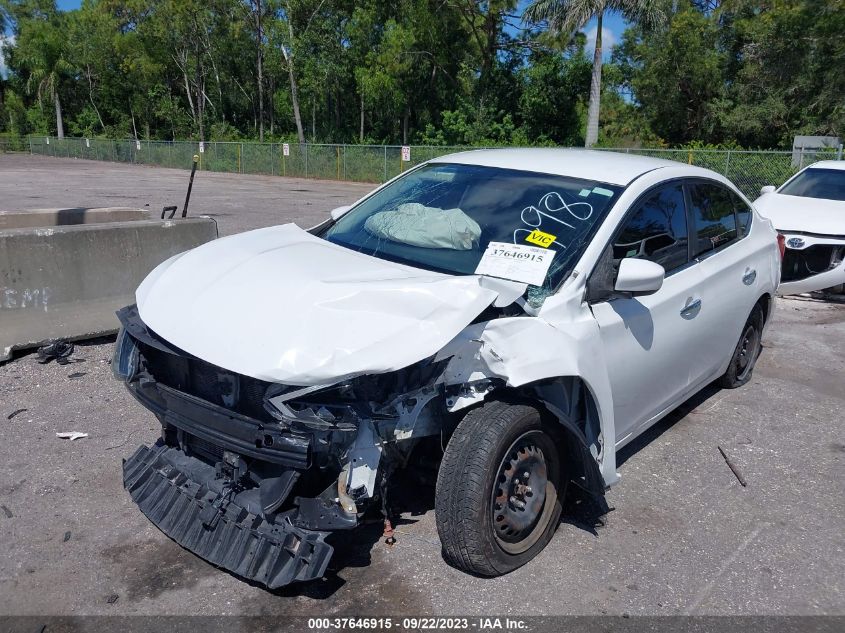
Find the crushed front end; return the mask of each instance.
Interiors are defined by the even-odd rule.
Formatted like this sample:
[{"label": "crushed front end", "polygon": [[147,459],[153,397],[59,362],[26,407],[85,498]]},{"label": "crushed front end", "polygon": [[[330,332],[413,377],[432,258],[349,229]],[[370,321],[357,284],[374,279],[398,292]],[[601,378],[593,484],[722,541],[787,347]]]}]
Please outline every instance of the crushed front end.
[{"label": "crushed front end", "polygon": [[819,291],[845,284],[845,237],[783,231],[786,249],[785,250],[782,266],[781,284],[778,291],[781,295]]},{"label": "crushed front end", "polygon": [[112,370],[140,403],[156,415],[162,426],[161,438],[152,446],[142,445],[123,465],[124,486],[141,511],[168,536],[209,562],[271,588],[322,577],[334,550],[325,538],[333,531],[355,528],[368,508],[387,514],[387,479],[395,468],[406,465],[411,449],[422,438],[439,435],[446,415],[444,386],[435,384],[444,364],[427,361],[391,374],[362,377],[334,385],[302,387],[266,382],[217,367],[178,349],[151,331],[142,321],[134,305],[117,312],[123,326],[117,340]]}]

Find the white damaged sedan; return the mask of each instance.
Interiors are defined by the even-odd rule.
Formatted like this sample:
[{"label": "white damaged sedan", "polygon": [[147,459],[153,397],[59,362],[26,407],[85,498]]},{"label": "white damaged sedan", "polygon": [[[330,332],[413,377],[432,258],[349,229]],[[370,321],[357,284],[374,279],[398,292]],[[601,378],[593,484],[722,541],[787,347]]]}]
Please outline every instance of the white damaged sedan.
[{"label": "white damaged sedan", "polygon": [[776,233],[729,181],[710,170],[661,160],[602,152],[549,149],[502,149],[453,154],[419,165],[308,231],[289,224],[222,238],[164,262],[137,288],[137,303],[118,312],[123,325],[112,362],[115,374],[162,425],[161,437],[124,461],[124,485],[143,513],[167,535],[212,563],[272,588],[322,576],[333,552],[331,534],[355,528],[368,512],[383,517],[388,537],[403,469],[436,476],[435,520],[448,563],[484,577],[506,573],[530,561],[553,537],[566,495],[584,495],[602,508],[607,487],[617,482],[616,452],[712,380],[733,388],[749,381],[778,284],[781,264]]},{"label": "white damaged sedan", "polygon": [[820,161],[803,169],[776,190],[773,186],[763,187],[755,205],[760,213],[771,220],[775,228],[785,237],[785,250],[779,294],[797,294],[834,288],[845,283],[845,161]]}]

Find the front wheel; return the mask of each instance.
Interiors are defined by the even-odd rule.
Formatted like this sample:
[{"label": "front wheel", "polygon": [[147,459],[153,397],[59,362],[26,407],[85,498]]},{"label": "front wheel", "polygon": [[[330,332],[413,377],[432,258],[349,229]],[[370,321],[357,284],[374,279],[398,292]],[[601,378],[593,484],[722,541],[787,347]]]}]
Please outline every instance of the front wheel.
[{"label": "front wheel", "polygon": [[557,444],[535,408],[523,405],[492,402],[469,412],[457,427],[446,448],[437,479],[435,505],[437,527],[446,561],[456,567],[481,576],[498,576],[516,569],[536,556],[552,538],[560,517],[564,483]]},{"label": "front wheel", "polygon": [[723,388],[737,388],[747,383],[751,378],[754,366],[762,348],[762,334],[764,322],[763,309],[758,305],[754,308],[745,325],[726,372],[719,381]]}]

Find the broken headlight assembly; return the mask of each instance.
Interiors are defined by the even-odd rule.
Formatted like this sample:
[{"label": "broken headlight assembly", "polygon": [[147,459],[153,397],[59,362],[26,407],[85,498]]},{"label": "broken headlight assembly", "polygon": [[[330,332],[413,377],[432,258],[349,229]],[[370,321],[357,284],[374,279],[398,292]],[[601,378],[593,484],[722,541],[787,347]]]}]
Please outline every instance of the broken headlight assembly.
[{"label": "broken headlight assembly", "polygon": [[121,328],[117,336],[111,367],[113,374],[117,379],[126,382],[131,381],[134,377],[137,371],[139,363],[139,349],[137,344],[133,337],[126,332],[125,328]]},{"label": "broken headlight assembly", "polygon": [[377,422],[381,420],[394,420],[398,417],[397,404],[415,404],[403,402],[410,395],[423,389],[432,391],[446,365],[446,361],[435,362],[430,358],[397,371],[385,374],[359,376],[334,385],[309,387],[293,390],[283,385],[269,387],[264,399],[265,410],[285,425],[319,431],[356,431],[362,418]]}]

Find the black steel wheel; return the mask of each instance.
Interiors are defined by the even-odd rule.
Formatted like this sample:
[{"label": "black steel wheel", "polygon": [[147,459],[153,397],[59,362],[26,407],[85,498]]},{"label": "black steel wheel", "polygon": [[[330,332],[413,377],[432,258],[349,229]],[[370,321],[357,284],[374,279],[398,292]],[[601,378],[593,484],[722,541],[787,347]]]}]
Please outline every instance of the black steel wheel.
[{"label": "black steel wheel", "polygon": [[555,504],[545,503],[547,496],[555,494],[555,485],[550,480],[545,456],[557,453],[548,436],[541,431],[530,431],[519,437],[505,453],[492,489],[492,516],[495,536],[500,547],[510,554],[519,554],[530,548],[541,535]]},{"label": "black steel wheel", "polygon": [[762,349],[762,335],[764,320],[762,308],[758,304],[752,312],[743,328],[739,341],[735,349],[726,373],[720,379],[721,386],[728,388],[735,388],[746,384],[750,379],[756,362]]},{"label": "black steel wheel", "polygon": [[458,568],[483,576],[495,576],[507,573],[526,563],[539,553],[551,539],[559,521],[566,478],[561,476],[562,468],[554,427],[544,424],[537,409],[524,405],[492,402],[469,412],[456,429],[446,448],[438,475],[435,504],[437,525],[446,561]]}]

